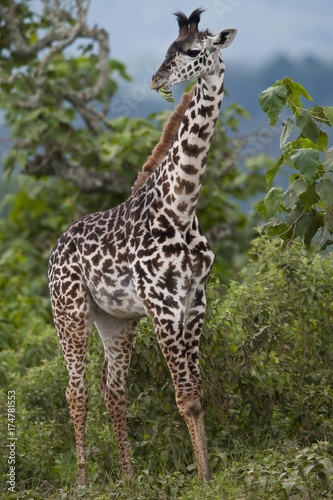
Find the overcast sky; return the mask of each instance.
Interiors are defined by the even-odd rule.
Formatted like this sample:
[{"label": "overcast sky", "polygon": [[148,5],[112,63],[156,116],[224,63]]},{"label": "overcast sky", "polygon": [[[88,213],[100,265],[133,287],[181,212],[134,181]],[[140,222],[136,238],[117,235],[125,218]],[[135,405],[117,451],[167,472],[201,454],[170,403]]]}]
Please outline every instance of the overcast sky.
[{"label": "overcast sky", "polygon": [[171,14],[180,9],[188,16],[197,6],[206,9],[201,18],[201,29],[209,28],[214,34],[226,28],[237,28],[238,34],[233,44],[224,54],[225,62],[231,61],[255,67],[258,63],[265,62],[277,55],[285,55],[299,58],[309,55],[333,60],[333,0],[213,0],[209,1],[177,0],[168,0],[164,2],[156,0],[91,0],[89,22],[105,28],[110,35],[111,56],[125,63],[130,74],[135,75],[142,65],[151,66],[154,70],[159,66],[170,43],[176,38],[178,30],[176,18]]}]

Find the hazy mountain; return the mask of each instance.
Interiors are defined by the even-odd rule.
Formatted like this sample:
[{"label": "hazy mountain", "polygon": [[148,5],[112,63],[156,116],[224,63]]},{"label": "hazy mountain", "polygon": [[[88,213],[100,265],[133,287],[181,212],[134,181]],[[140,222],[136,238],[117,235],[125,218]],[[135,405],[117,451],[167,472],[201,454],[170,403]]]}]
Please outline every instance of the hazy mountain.
[{"label": "hazy mountain", "polygon": [[[268,121],[266,116],[262,111],[258,103],[258,94],[281,78],[287,76],[301,83],[313,97],[313,105],[333,105],[333,61],[327,62],[311,57],[294,60],[281,56],[260,66],[257,61],[253,68],[248,65],[233,64],[231,59],[227,61],[226,78],[226,88],[228,93],[223,104],[224,109],[231,102],[239,102],[251,115],[251,120],[240,120],[239,134],[247,134],[268,126]],[[150,75],[146,71],[140,75],[136,75],[132,83],[120,84],[118,93],[114,98],[111,116],[118,116],[125,113],[131,116],[147,117],[150,113],[166,109],[174,109],[175,103],[169,104],[149,88]],[[178,102],[184,87],[180,86],[173,88],[175,98]],[[6,130],[0,126],[0,138],[6,137]],[[1,143],[1,153],[5,153],[5,144]],[[311,106],[312,104],[304,102],[305,106]]]},{"label": "hazy mountain", "polygon": [[[311,57],[300,60],[293,60],[281,56],[266,64],[259,69],[252,70],[248,67],[232,66],[228,67],[227,80],[227,87],[229,90],[231,99],[240,103],[249,111],[254,119],[258,118],[266,120],[265,116],[262,112],[258,102],[258,96],[260,92],[279,80],[287,76],[300,83],[305,87],[312,97],[315,105],[333,105],[333,60],[329,63]],[[307,105],[311,106],[310,101]]]}]

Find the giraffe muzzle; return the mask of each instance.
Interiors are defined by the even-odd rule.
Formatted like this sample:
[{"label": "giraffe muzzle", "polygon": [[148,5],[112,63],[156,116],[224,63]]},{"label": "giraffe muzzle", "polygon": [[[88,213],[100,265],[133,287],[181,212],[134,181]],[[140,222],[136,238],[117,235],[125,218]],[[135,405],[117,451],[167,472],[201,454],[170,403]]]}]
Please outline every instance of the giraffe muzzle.
[{"label": "giraffe muzzle", "polygon": [[162,89],[168,90],[170,86],[165,78],[165,76],[164,75],[160,75],[157,71],[152,77],[152,79],[150,87],[155,90],[157,90],[160,88],[164,88]]}]

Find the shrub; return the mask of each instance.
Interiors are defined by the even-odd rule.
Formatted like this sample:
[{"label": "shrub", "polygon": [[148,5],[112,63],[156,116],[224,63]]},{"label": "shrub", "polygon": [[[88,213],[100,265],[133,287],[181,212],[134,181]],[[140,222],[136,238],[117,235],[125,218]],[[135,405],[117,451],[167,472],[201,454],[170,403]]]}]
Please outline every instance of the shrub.
[{"label": "shrub", "polygon": [[[278,241],[260,237],[253,244],[249,262],[240,275],[240,280],[221,290],[220,282],[213,277],[208,284],[208,310],[201,348],[201,357],[205,388],[205,410],[211,462],[215,469],[224,469],[247,450],[247,454],[279,445],[286,440],[300,450],[313,448],[318,442],[332,439],[332,408],[333,392],[331,370],[333,355],[331,339],[333,331],[333,294],[331,288],[333,269],[331,256],[311,255],[298,243],[283,249]],[[37,365],[21,371],[13,361],[14,371],[7,386],[15,389],[17,396],[17,429],[18,433],[17,466],[19,485],[24,489],[67,488],[75,482],[74,430],[70,420],[65,399],[67,375],[59,348],[55,349],[56,333],[44,324],[43,333],[37,332],[35,349]],[[159,349],[149,319],[141,321],[135,343],[133,357],[127,385],[129,429],[137,478],[144,478],[148,470],[151,477],[170,477],[174,474],[189,478],[195,474],[192,449],[186,427],[177,411],[171,379]],[[93,485],[104,484],[111,478],[119,480],[119,467],[116,447],[108,413],[98,387],[103,361],[103,349],[97,334],[93,334],[88,355],[89,411],[87,425],[87,449],[89,473]],[[259,466],[243,477],[249,492],[259,492],[263,471]],[[301,486],[315,480],[317,489],[322,465],[317,461],[306,477],[298,476]],[[43,358],[43,349],[38,345],[49,345],[53,345],[53,359]],[[6,427],[0,430],[6,435]]]},{"label": "shrub", "polygon": [[[203,365],[206,381],[206,398],[209,403],[210,420],[217,423],[221,434],[232,436],[234,431],[255,437],[260,429],[266,429],[273,435],[298,437],[307,443],[332,436],[331,420],[332,416],[333,386],[331,371],[333,356],[332,338],[333,328],[333,293],[331,284],[333,279],[333,260],[331,256],[310,255],[301,244],[295,243],[291,246],[283,249],[279,241],[259,237],[253,244],[249,263],[240,274],[241,282],[232,282],[222,300],[217,291],[218,285],[213,282],[209,288],[209,311],[202,345]],[[214,434],[218,431],[214,423]]]}]

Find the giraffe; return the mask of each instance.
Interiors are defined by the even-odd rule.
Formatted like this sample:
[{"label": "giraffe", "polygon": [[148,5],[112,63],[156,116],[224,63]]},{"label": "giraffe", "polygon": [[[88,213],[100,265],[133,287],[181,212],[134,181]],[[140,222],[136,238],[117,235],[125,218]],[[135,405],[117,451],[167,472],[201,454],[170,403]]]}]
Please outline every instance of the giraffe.
[{"label": "giraffe", "polygon": [[100,387],[113,424],[122,474],[125,479],[132,479],[132,469],[126,419],[125,387],[137,321],[144,316],[151,317],[156,336],[172,377],[177,407],[188,427],[197,465],[199,480],[209,480],[212,475],[209,467],[203,412],[203,394],[199,363],[199,341],[206,308],[205,283],[213,262],[213,254],[200,228],[195,212],[210,145],[223,95],[224,65],[219,50],[228,47],[236,36],[236,30],[228,29],[214,35],[207,31],[199,31],[198,26],[203,9],[195,9],[188,18],[182,11],[176,13],[180,33],[168,50],[164,61],[152,78],[151,89],[167,89],[173,85],[196,78],[197,82],[175,120],[175,129],[146,163],[127,200],[112,209],[88,215],[74,222],[56,243],[49,260],[49,285],[53,317],[69,377],[66,396],[71,418],[74,424],[77,458],[77,486],[83,487],[88,485],[86,465],[85,428],[88,404],[88,389],[86,379],[86,357],[89,337],[94,323],[104,346],[104,359]]}]

